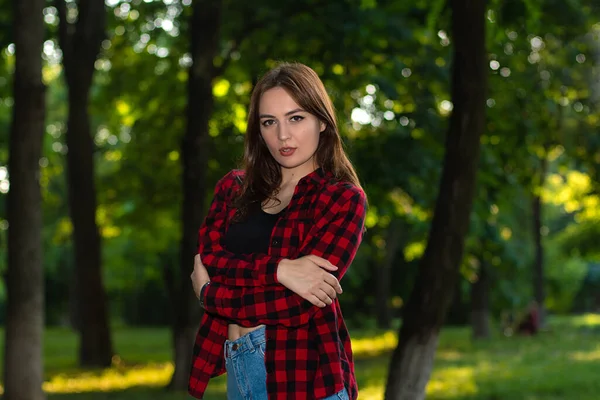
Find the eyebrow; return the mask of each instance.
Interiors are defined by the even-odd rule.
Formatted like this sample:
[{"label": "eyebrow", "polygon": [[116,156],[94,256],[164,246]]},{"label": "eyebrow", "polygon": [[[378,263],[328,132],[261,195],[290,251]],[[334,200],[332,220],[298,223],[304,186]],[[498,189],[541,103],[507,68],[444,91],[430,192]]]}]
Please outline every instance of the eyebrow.
[{"label": "eyebrow", "polygon": [[[285,115],[286,116],[299,112],[306,112],[305,110],[301,108],[298,108],[287,112]],[[261,114],[260,113],[259,118],[275,118],[275,116],[267,114]]]}]

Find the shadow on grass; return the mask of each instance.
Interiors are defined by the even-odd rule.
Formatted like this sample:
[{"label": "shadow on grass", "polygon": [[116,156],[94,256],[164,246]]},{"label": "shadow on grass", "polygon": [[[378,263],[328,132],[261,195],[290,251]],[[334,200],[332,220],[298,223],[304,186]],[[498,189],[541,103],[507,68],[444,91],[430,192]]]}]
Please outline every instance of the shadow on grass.
[{"label": "shadow on grass", "polygon": [[600,381],[597,377],[600,370],[600,343],[596,340],[589,340],[579,328],[554,327],[534,337],[497,337],[490,341],[462,343],[457,345],[466,349],[457,360],[444,358],[444,354],[453,350],[453,341],[442,341],[436,359],[435,368],[428,386],[428,399],[437,400],[445,399],[464,400],[542,400],[569,399],[588,400],[597,399],[600,392]]},{"label": "shadow on grass", "polygon": [[[553,318],[548,330],[535,337],[505,337],[497,334],[491,340],[472,342],[468,328],[446,328],[442,332],[432,375],[427,388],[427,400],[556,400],[561,399],[598,400],[600,391],[600,342],[597,336],[600,329],[600,315],[587,315],[582,317]],[[116,358],[113,367],[101,370],[81,370],[75,367],[75,338],[72,333],[51,329],[46,336],[46,382],[44,386],[50,399],[89,400],[113,399],[118,400],[139,400],[143,399],[170,400],[190,399],[189,394],[168,392],[165,387],[172,373],[170,337],[167,329],[142,329],[129,328],[115,330],[116,349],[123,359]],[[355,353],[355,365],[361,400],[382,400],[391,354],[397,344],[396,332],[368,331],[354,331],[352,340]],[[225,376],[210,381],[205,400],[226,400]]]},{"label": "shadow on grass", "polygon": [[[126,389],[119,389],[114,386],[107,387],[108,390],[99,389],[78,391],[70,393],[64,393],[69,390],[68,386],[57,392],[48,392],[48,400],[102,400],[106,399],[115,400],[174,400],[193,399],[186,391],[175,392],[166,389],[166,383],[161,381],[149,382],[145,384],[134,384]],[[223,376],[211,381],[203,399],[206,400],[226,400],[226,382]]]},{"label": "shadow on grass", "polygon": [[[556,400],[561,399],[596,400],[600,398],[600,342],[595,336],[596,330],[600,328],[600,316],[589,316],[553,320],[549,330],[534,337],[506,337],[498,335],[487,341],[472,341],[468,328],[449,328],[442,331],[433,372],[427,387],[427,400]],[[394,346],[389,351],[373,352],[371,356],[364,354],[356,354],[356,370],[362,400],[382,399],[387,376],[387,371]]]},{"label": "shadow on grass", "polygon": [[[150,389],[148,388],[133,388],[121,391],[101,392],[69,393],[64,394],[48,394],[48,400],[110,400],[177,400],[190,399],[186,392],[178,393],[168,392],[163,388]],[[226,399],[225,395],[222,397],[209,398],[216,400]]]},{"label": "shadow on grass", "polygon": [[[150,389],[148,388],[134,388],[122,391],[77,393],[67,394],[50,394],[48,397],[49,400],[185,400],[189,400],[193,398],[185,392],[170,392],[163,388]],[[206,394],[203,400],[227,400],[225,392],[219,392],[211,391]]]}]

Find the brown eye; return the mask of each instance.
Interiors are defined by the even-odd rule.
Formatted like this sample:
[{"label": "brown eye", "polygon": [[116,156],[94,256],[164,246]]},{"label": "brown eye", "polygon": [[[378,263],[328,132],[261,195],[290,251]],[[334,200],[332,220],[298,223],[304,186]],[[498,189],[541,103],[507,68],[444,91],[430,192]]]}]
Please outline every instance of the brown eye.
[{"label": "brown eye", "polygon": [[261,124],[266,127],[271,126],[274,122],[274,120],[270,119],[266,120],[263,120]]},{"label": "brown eye", "polygon": [[298,122],[303,120],[304,118],[304,117],[297,115],[292,117],[289,119],[293,122]]}]

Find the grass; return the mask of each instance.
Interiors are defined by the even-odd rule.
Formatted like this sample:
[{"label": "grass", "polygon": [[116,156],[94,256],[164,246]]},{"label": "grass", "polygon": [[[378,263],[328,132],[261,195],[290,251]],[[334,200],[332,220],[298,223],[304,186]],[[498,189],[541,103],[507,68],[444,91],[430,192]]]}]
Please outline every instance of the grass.
[{"label": "grass", "polygon": [[[497,335],[488,341],[476,342],[470,341],[469,330],[465,328],[447,328],[442,331],[433,372],[427,388],[427,398],[431,400],[554,400],[563,399],[594,400],[600,397],[600,314],[576,317],[552,318],[548,330],[535,337],[505,337]],[[163,389],[172,374],[170,335],[167,329],[118,328],[112,332],[117,353],[112,368],[82,371],[76,367],[76,337],[70,330],[50,329],[45,333],[45,368],[46,380],[44,387],[50,399],[91,400],[109,399],[122,400],[154,399],[159,400],[190,399],[186,393],[169,393]],[[358,332],[352,331],[361,400],[382,399],[390,356],[397,342],[395,332],[370,331]],[[224,378],[220,377],[210,382],[205,400],[226,400]]]}]

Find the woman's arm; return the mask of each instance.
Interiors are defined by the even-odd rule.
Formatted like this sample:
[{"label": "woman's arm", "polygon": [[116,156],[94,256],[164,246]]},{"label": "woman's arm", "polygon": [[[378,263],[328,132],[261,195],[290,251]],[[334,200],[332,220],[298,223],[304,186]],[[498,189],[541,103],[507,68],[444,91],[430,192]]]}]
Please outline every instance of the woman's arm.
[{"label": "woman's arm", "polygon": [[[316,267],[325,271],[333,271],[338,268],[320,257],[313,257],[309,262],[303,261],[304,273],[299,277],[297,271],[300,266],[296,266],[296,274],[290,272],[289,265],[282,267],[281,262],[285,259],[264,254],[238,255],[227,251],[221,244],[225,234],[225,226],[228,212],[227,207],[233,188],[236,183],[236,172],[232,171],[218,182],[216,187],[213,200],[208,213],[199,232],[199,254],[203,264],[214,282],[230,286],[249,287],[272,285],[280,283],[298,293],[302,293],[298,288],[306,286],[306,275]],[[329,291],[339,286],[337,282],[331,282],[331,276],[324,276],[316,285]],[[278,280],[284,274],[288,281],[298,278],[295,282],[284,283]],[[306,293],[306,297],[315,295]],[[313,292],[317,289],[313,288]]]},{"label": "woman's arm", "polygon": [[227,218],[227,203],[236,184],[237,176],[235,171],[231,171],[218,182],[215,189],[213,199],[207,215],[199,231],[199,243],[198,252],[213,282],[234,286],[251,287],[269,285],[277,283],[277,267],[282,258],[274,257],[264,254],[257,254],[245,256],[232,253],[226,250],[221,244],[225,235],[225,226]]},{"label": "woman's arm", "polygon": [[[259,288],[230,286],[211,281],[203,297],[204,306],[206,311],[231,320],[243,326],[254,326],[260,324],[275,325],[279,324],[290,327],[306,324],[315,313],[320,309],[293,292],[279,285]],[[338,270],[331,273],[339,280],[344,276],[356,253],[362,239],[366,209],[366,199],[362,190],[343,188],[340,194],[335,197],[324,215],[310,231],[305,242],[300,249],[298,258],[311,254],[327,259],[334,265],[338,266]]]}]

